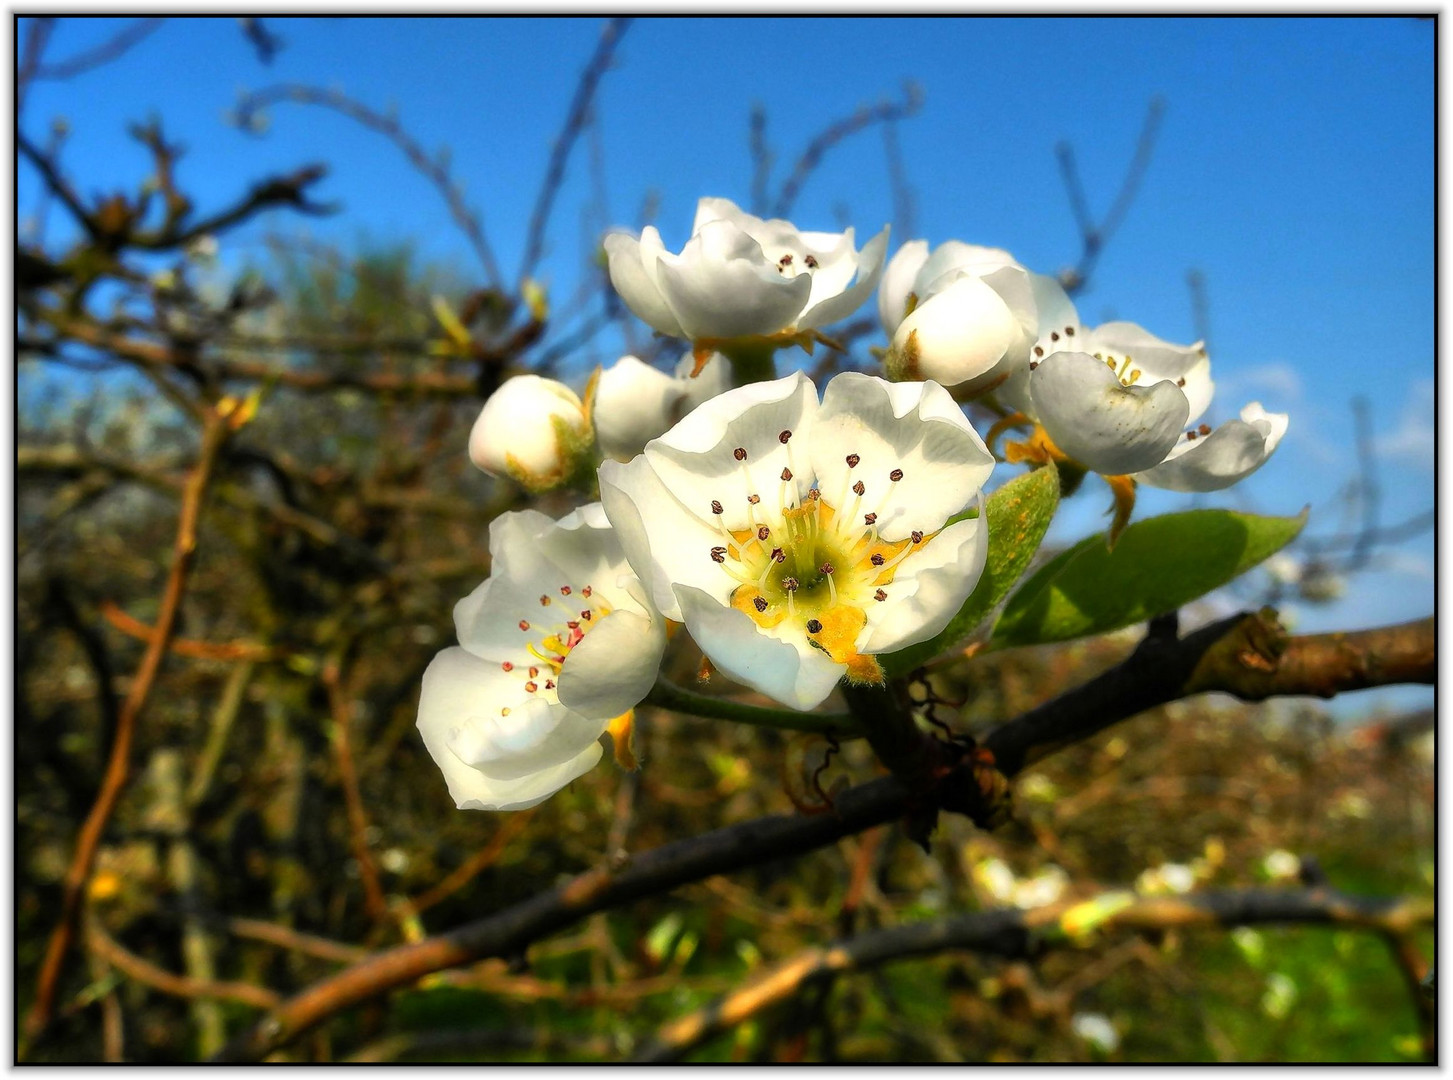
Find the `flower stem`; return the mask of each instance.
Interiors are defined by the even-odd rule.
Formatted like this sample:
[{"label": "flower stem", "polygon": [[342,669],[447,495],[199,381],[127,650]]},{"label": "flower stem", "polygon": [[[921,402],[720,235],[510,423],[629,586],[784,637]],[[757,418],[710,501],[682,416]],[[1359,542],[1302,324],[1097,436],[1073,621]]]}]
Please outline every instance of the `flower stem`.
[{"label": "flower stem", "polygon": [[748,338],[722,342],[717,346],[718,350],[731,363],[733,387],[740,387],[751,383],[771,380],[777,377],[774,357],[778,346],[766,339],[752,339]]},{"label": "flower stem", "polygon": [[659,678],[645,702],[659,707],[692,715],[778,729],[835,735],[840,740],[859,738],[863,734],[861,726],[852,716],[844,713],[815,714],[764,706],[750,705],[726,698],[699,694],[684,689],[664,679]]}]

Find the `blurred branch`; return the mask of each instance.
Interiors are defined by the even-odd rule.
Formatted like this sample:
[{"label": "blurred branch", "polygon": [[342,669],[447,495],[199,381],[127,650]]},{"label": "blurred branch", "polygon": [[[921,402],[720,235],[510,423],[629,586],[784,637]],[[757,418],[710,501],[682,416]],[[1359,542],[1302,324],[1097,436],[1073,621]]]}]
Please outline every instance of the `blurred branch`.
[{"label": "blurred branch", "polygon": [[1055,150],[1069,201],[1081,235],[1082,251],[1077,265],[1060,273],[1061,285],[1071,294],[1083,288],[1106,245],[1123,222],[1137,193],[1153,154],[1165,108],[1165,100],[1157,95],[1150,100],[1135,150],[1112,205],[1098,225],[1090,212],[1076,164],[1072,145],[1067,141],[1060,142]]},{"label": "blurred branch", "polygon": [[131,771],[130,755],[138,717],[154,683],[173,631],[197,546],[197,525],[210,475],[233,425],[219,411],[208,409],[197,460],[185,483],[172,563],[160,603],[155,629],[118,715],[115,737],[100,791],[82,827],[64,880],[60,919],[50,937],[37,982],[36,996],[25,1022],[25,1036],[32,1041],[46,1028],[52,1015],[61,972],[73,934],[98,844]]},{"label": "blurred branch", "polygon": [[786,217],[809,176],[817,168],[826,152],[848,137],[877,123],[886,123],[912,116],[920,110],[923,102],[923,91],[916,82],[909,81],[904,84],[902,102],[885,101],[873,106],[862,106],[851,115],[832,124],[811,140],[779,190],[772,212],[772,217]]},{"label": "blurred branch", "polygon": [[576,140],[588,121],[591,105],[600,80],[608,70],[620,39],[633,21],[629,18],[616,17],[606,24],[595,52],[580,77],[563,128],[554,141],[546,173],[531,214],[520,271],[515,279],[517,290],[532,275],[543,252],[545,234],[554,201],[563,180],[565,165]]},{"label": "blurred branch", "polygon": [[340,113],[386,138],[402,151],[417,171],[430,181],[445,201],[453,219],[466,238],[483,267],[489,284],[495,288],[501,287],[502,279],[496,259],[486,238],[480,217],[464,200],[462,187],[451,177],[446,156],[431,158],[394,116],[381,114],[338,91],[325,90],[301,84],[291,83],[272,86],[243,96],[236,109],[239,125],[252,129],[255,115],[268,105],[284,102],[321,106]]},{"label": "blurred branch", "polygon": [[283,47],[284,39],[268,31],[262,19],[254,17],[238,17],[238,24],[245,38],[253,47],[260,62],[266,65],[270,65],[274,57]]},{"label": "blurred branch", "polygon": [[332,719],[330,737],[340,782],[343,789],[349,826],[350,842],[363,884],[368,914],[377,926],[388,917],[388,907],[382,888],[378,868],[370,849],[367,837],[369,825],[361,794],[352,750],[351,729],[352,711],[341,673],[341,660],[334,656],[322,667],[321,678],[326,692]]},{"label": "blurred branch", "polygon": [[[250,663],[284,658],[289,654],[289,650],[243,641],[224,643],[216,643],[173,637],[168,644],[169,650],[177,655],[200,659]],[[107,600],[100,605],[100,613],[114,628],[130,637],[150,642],[155,629],[129,615],[114,602]]]},{"label": "blurred branch", "polygon": [[916,199],[914,191],[908,181],[902,153],[897,134],[897,120],[889,119],[882,124],[882,136],[893,203],[893,233],[901,239],[914,236],[916,231]]},{"label": "blurred branch", "polygon": [[792,997],[818,981],[892,962],[958,949],[1008,958],[1030,958],[1055,945],[1074,945],[1079,940],[1063,930],[1066,910],[1125,904],[1095,924],[1097,930],[1127,929],[1151,933],[1190,927],[1231,927],[1263,923],[1330,924],[1398,932],[1433,920],[1432,901],[1360,897],[1319,889],[1291,892],[1263,890],[1210,891],[1173,898],[1137,898],[1131,893],[1106,893],[1078,904],[1026,910],[1006,909],[979,912],[937,922],[918,923],[867,933],[803,952],[779,964],[731,994],[664,1027],[655,1041],[633,1060],[644,1062],[675,1062],[709,1039]]},{"label": "blurred branch", "polygon": [[758,217],[767,215],[767,190],[775,157],[766,139],[767,115],[765,106],[759,102],[754,102],[749,115],[749,146],[753,169],[751,187],[751,212]]},{"label": "blurred branch", "polygon": [[32,79],[38,81],[58,81],[67,80],[118,58],[158,29],[166,19],[161,17],[149,17],[138,19],[101,44],[65,60],[37,66],[30,73]]},{"label": "blurred branch", "polygon": [[[832,813],[807,816],[770,816],[733,825],[636,855],[619,870],[597,867],[556,888],[483,919],[426,940],[380,952],[283,1002],[267,1019],[229,1044],[221,1056],[227,1060],[258,1060],[334,1014],[434,972],[490,957],[517,957],[532,942],[596,912],[669,891],[681,885],[812,850],[889,821],[935,800],[945,808],[980,818],[996,793],[985,789],[977,760],[970,758],[940,777],[935,790],[911,790],[893,775],[862,784],[834,796]],[[1012,776],[1029,763],[1141,711],[1191,693],[1220,688],[1254,701],[1273,694],[1320,693],[1337,683],[1343,689],[1397,682],[1431,682],[1434,676],[1432,620],[1378,630],[1290,639],[1279,652],[1287,671],[1251,647],[1251,631],[1267,632],[1264,617],[1239,615],[1176,640],[1173,626],[1163,620],[1130,659],[1088,684],[999,727],[986,740],[1004,777]],[[1332,671],[1317,670],[1319,661],[1332,665]]]},{"label": "blurred branch", "polygon": [[417,897],[404,902],[405,914],[416,916],[452,895],[496,862],[510,842],[522,832],[534,815],[534,810],[526,810],[505,818],[487,844],[439,882]]},{"label": "blurred branch", "polygon": [[106,933],[97,919],[91,918],[87,925],[87,947],[130,978],[162,993],[189,1000],[202,999],[230,1001],[264,1010],[275,1007],[279,999],[277,994],[263,987],[241,982],[211,981],[178,975],[162,968],[126,949]]}]

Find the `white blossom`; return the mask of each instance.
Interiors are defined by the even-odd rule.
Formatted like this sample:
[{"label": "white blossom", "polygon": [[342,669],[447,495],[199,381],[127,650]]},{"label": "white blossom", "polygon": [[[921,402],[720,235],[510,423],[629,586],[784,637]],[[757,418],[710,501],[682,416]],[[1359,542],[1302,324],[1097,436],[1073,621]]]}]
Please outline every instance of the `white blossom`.
[{"label": "white blossom", "polygon": [[722,197],[700,199],[691,236],[679,255],[667,251],[655,226],[646,226],[639,238],[616,232],[604,238],[612,284],[630,309],[659,332],[700,343],[772,336],[816,329],[849,316],[872,293],[881,272],[889,231],[886,226],[859,251],[855,248],[853,228],[841,233],[801,232],[787,220],[756,218]]},{"label": "white blossom", "polygon": [[1112,1053],[1120,1046],[1120,1037],[1111,1020],[1102,1013],[1076,1013],[1071,1019],[1071,1030],[1080,1038],[1103,1053]]},{"label": "white blossom", "polygon": [[879,319],[892,340],[884,362],[889,376],[896,380],[929,379],[972,393],[1001,385],[1024,370],[1042,324],[1058,323],[1072,307],[1056,280],[1030,272],[1001,249],[948,241],[930,251],[926,240],[905,243],[889,262],[879,289]]},{"label": "white blossom", "polygon": [[1267,460],[1288,428],[1288,416],[1264,412],[1259,402],[1246,405],[1240,416],[1217,427],[1197,423],[1212,402],[1214,390],[1209,361],[1202,343],[1182,346],[1163,341],[1132,322],[1113,322],[1087,329],[1068,319],[1043,333],[1032,351],[1028,378],[1006,389],[1007,400],[1039,422],[1060,451],[1089,469],[1107,475],[1133,475],[1137,481],[1173,491],[1200,492],[1223,489],[1250,475]]},{"label": "white blossom", "polygon": [[685,623],[695,641],[722,672],[790,706],[808,710],[826,698],[843,675],[868,682],[882,679],[875,655],[897,651],[939,633],[965,601],[983,569],[988,537],[982,517],[950,520],[977,503],[994,461],[948,392],[935,383],[892,383],[855,372],[831,380],[820,405],[812,382],[800,374],[727,391],[697,408],[630,463],[605,462],[599,471],[601,498],[628,559],[664,616]]},{"label": "white blossom", "polygon": [[668,375],[631,355],[623,356],[613,365],[603,371],[597,384],[592,412],[597,439],[603,455],[624,461],[641,452],[647,442],[663,433],[697,405],[729,388],[731,373],[728,363],[716,353],[711,355],[700,372],[693,378],[694,358],[687,352],[678,365],[674,375]]},{"label": "white blossom", "polygon": [[665,625],[627,564],[599,504],[590,504],[557,521],[530,509],[496,517],[490,527],[491,577],[455,606],[454,617],[459,644],[437,654],[424,675],[417,725],[429,752],[443,773],[450,793],[460,808],[507,810],[535,805],[592,767],[602,754],[599,738],[616,719],[630,712],[654,684],[665,642]]},{"label": "white blossom", "polygon": [[509,476],[533,492],[559,486],[587,464],[591,449],[590,427],[581,399],[563,383],[535,375],[521,375],[506,380],[488,399],[471,430],[468,454],[475,465],[492,476]]}]

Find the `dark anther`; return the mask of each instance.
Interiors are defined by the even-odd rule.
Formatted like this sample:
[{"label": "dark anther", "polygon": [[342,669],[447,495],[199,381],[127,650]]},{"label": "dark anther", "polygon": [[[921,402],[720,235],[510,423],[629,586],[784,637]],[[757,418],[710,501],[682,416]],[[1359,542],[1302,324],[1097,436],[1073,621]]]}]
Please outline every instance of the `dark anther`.
[{"label": "dark anther", "polygon": [[809,619],[806,625],[807,633],[814,634],[820,633],[822,629],[822,625],[820,621],[816,619]]},{"label": "dark anther", "polygon": [[887,594],[883,589],[879,588],[874,595],[875,600],[881,602],[887,600]]},{"label": "dark anther", "polygon": [[885,560],[884,556],[880,553],[875,553],[870,556],[870,561],[875,567],[884,565]]},{"label": "dark anther", "polygon": [[856,495],[861,496],[865,494],[865,485],[863,481],[858,481],[853,486],[852,490]]},{"label": "dark anther", "polygon": [[849,454],[846,458],[846,462],[849,468],[855,468],[861,460],[859,454],[853,453],[855,454]]},{"label": "dark anther", "polygon": [[733,454],[735,459],[740,462],[745,460],[747,456],[747,451],[742,446],[734,449]]},{"label": "dark anther", "polygon": [[920,531],[914,531],[910,533],[912,543],[917,544],[922,542],[924,534]]},{"label": "dark anther", "polygon": [[759,613],[763,613],[767,611],[769,605],[766,599],[760,596],[758,596],[753,599],[754,606]]},{"label": "dark anther", "polygon": [[725,562],[727,548],[720,546],[712,547],[710,554],[713,561],[720,564]]},{"label": "dark anther", "polygon": [[890,481],[897,482],[902,480],[904,475],[902,469],[894,469],[889,475]]},{"label": "dark anther", "polygon": [[713,514],[720,515],[723,513],[723,507],[720,501],[716,500],[712,500],[711,507]]},{"label": "dark anther", "polygon": [[877,519],[876,513],[869,513],[864,516],[864,521],[866,525],[873,525]]},{"label": "dark anther", "polygon": [[793,475],[790,469],[784,467],[781,473],[781,480],[785,482],[793,479]]},{"label": "dark anther", "polygon": [[764,541],[767,539],[770,534],[770,528],[764,525],[759,527],[757,534],[758,539]]},{"label": "dark anther", "polygon": [[779,442],[785,445],[790,440],[792,433],[790,430],[784,430],[778,434]]}]

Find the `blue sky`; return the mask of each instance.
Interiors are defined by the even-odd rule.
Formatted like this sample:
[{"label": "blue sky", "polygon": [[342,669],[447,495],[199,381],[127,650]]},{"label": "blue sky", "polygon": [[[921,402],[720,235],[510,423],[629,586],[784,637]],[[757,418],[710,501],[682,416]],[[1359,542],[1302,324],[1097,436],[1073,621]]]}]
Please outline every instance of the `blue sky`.
[{"label": "blue sky", "polygon": [[[1053,155],[1058,140],[1072,141],[1092,210],[1102,214],[1114,195],[1153,95],[1166,99],[1160,142],[1136,203],[1077,302],[1087,322],[1126,317],[1173,341],[1195,336],[1185,273],[1194,266],[1206,278],[1219,419],[1253,399],[1293,417],[1283,448],[1255,478],[1208,502],[1280,514],[1312,505],[1311,534],[1344,530],[1338,497],[1355,473],[1350,397],[1363,393],[1372,403],[1388,524],[1433,504],[1434,24],[1407,19],[956,18],[952,19],[658,18],[639,20],[626,35],[596,100],[611,223],[631,227],[648,191],[660,196],[657,220],[669,247],[684,243],[698,195],[749,199],[748,109],[764,103],[779,184],[810,137],[859,105],[898,95],[907,77],[922,85],[925,107],[895,129],[918,210],[915,236],[996,244],[1044,273],[1074,263],[1079,241]],[[519,262],[530,207],[577,78],[600,36],[600,19],[268,18],[265,24],[286,43],[269,68],[261,64],[231,19],[172,19],[117,62],[67,82],[36,85],[21,121],[36,136],[59,114],[71,124],[64,165],[86,190],[134,189],[149,164],[124,127],[155,112],[189,149],[180,176],[204,208],[230,199],[261,174],[323,159],[333,168],[319,195],[344,205],[335,218],[305,223],[314,235],[346,242],[417,239],[424,254],[478,272],[435,192],[382,138],[320,108],[277,105],[263,138],[243,134],[224,119],[238,92],[288,80],[339,89],[380,110],[391,107],[426,148],[446,146],[509,277]],[[875,128],[835,147],[808,181],[790,215],[803,228],[831,228],[844,212],[864,239],[893,216],[882,136]],[[1382,552],[1383,564],[1357,578],[1340,604],[1294,612],[1302,630],[1373,624],[1421,616],[1431,611],[1433,540],[1430,534]],[[571,159],[540,272],[562,302],[579,278],[582,210],[591,198],[586,136]],[[127,19],[62,20],[49,55],[59,60],[111,36]],[[295,224],[277,216],[233,236],[227,266],[259,253],[262,234]],[[1079,534],[1095,526],[1107,497],[1088,483],[1063,525]],[[35,202],[35,178],[21,168],[18,191],[22,227]],[[1186,498],[1157,493],[1143,499],[1142,514],[1184,507]],[[611,362],[618,345],[606,339],[593,359]],[[64,219],[51,212],[49,237],[63,236]]]}]

